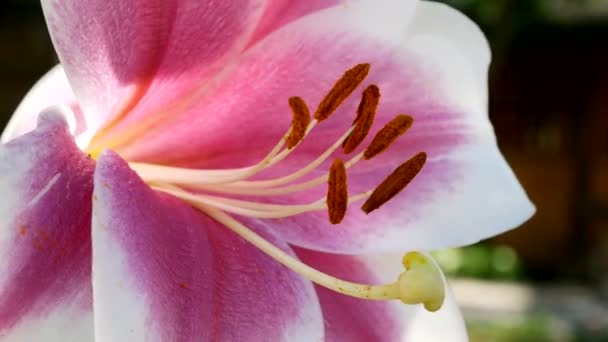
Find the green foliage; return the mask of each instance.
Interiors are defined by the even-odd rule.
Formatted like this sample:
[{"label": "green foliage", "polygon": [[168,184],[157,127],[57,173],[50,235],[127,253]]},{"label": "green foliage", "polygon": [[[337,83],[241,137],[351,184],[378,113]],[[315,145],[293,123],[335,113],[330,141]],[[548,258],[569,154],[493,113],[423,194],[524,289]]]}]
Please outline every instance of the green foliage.
[{"label": "green foliage", "polygon": [[469,321],[467,324],[471,342],[548,342],[562,339],[555,334],[554,326],[555,322],[549,317],[542,315],[537,314],[533,315],[527,315],[518,319],[495,321]]},{"label": "green foliage", "polygon": [[484,243],[456,249],[450,249],[438,251],[433,254],[446,274],[454,276],[474,277],[478,278],[493,279],[511,280],[520,278],[521,272],[521,262],[515,251],[510,247],[501,245],[497,246]]}]

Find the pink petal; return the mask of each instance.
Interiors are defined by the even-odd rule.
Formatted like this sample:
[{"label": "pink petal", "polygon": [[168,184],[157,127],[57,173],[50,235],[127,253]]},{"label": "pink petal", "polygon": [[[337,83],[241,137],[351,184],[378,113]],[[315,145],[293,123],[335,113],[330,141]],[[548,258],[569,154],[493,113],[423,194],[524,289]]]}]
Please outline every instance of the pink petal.
[{"label": "pink petal", "polygon": [[42,4],[50,33],[62,65],[86,115],[88,126],[96,129],[118,117],[123,117],[144,99],[147,104],[138,109],[140,115],[153,116],[159,114],[149,112],[149,106],[154,106],[158,110],[179,95],[206,86],[206,80],[212,76],[232,58],[246,43],[254,29],[262,10],[263,0],[208,1],[189,0],[173,1],[157,0],[153,1],[131,0],[109,2],[98,0],[43,0]]},{"label": "pink petal", "polygon": [[[302,215],[274,222],[259,222],[260,226],[274,225],[276,233],[293,244],[320,251],[348,253],[370,253],[382,251],[425,250],[472,243],[519,225],[532,215],[534,208],[497,148],[492,127],[487,117],[487,91],[486,78],[490,55],[487,43],[477,26],[461,14],[444,5],[420,1],[410,24],[401,18],[407,8],[356,4],[328,9],[300,19],[271,34],[248,52],[237,69],[210,97],[211,101],[200,105],[161,130],[153,131],[121,152],[127,158],[162,162],[191,164],[209,168],[245,165],[259,161],[279,139],[292,120],[287,101],[288,96],[300,95],[312,106],[316,105],[343,71],[359,62],[370,62],[372,67],[366,83],[378,84],[383,94],[375,128],[377,130],[397,114],[408,113],[416,119],[413,128],[386,152],[371,161],[364,161],[349,170],[349,192],[353,194],[373,189],[400,164],[422,150],[430,156],[425,167],[404,192],[378,211],[366,215],[358,209],[360,204],[351,206],[341,227],[330,226],[325,212]],[[265,173],[266,177],[291,171],[312,160],[342,134],[352,122],[358,101],[354,95],[328,120],[319,125],[290,158]],[[305,202],[319,199],[326,193],[325,186],[315,191],[272,200],[283,202]],[[329,169],[326,164],[317,174]]]},{"label": "pink petal", "polygon": [[[38,81],[26,95],[13,114],[9,122],[3,132],[0,140],[4,143],[35,129],[38,115],[43,110],[54,105],[68,105],[75,111],[79,113],[76,103],[76,99],[71,89],[62,67],[58,65],[53,68]],[[80,124],[82,125],[82,120],[78,120]]]},{"label": "pink petal", "polygon": [[[380,302],[363,300],[345,296],[315,285],[321,303],[325,324],[325,334],[327,342],[347,341],[351,342],[364,341],[440,342],[445,341],[455,342],[468,340],[463,319],[449,290],[441,310],[433,313],[428,312],[420,305],[406,305],[396,301],[388,301]],[[382,284],[394,282],[403,270],[400,264],[401,257],[397,255],[369,256],[353,256],[329,254],[302,249],[295,249],[299,258],[306,263],[328,274],[352,281],[369,284]]]},{"label": "pink petal", "polygon": [[[93,267],[96,341],[297,341],[317,341],[322,339],[323,333],[320,309],[312,284],[296,275],[253,247],[224,227],[177,199],[151,191],[130,169],[125,162],[112,152],[106,152],[99,158],[95,178],[93,225]],[[289,251],[288,245],[276,240],[275,244]]]},{"label": "pink petal", "polygon": [[68,131],[66,122],[55,108],[40,115],[38,126],[35,130],[0,147],[0,192],[3,197],[0,214],[0,341],[93,341],[93,327],[90,276],[91,251],[90,235],[91,196],[93,189],[93,163],[75,145]]}]

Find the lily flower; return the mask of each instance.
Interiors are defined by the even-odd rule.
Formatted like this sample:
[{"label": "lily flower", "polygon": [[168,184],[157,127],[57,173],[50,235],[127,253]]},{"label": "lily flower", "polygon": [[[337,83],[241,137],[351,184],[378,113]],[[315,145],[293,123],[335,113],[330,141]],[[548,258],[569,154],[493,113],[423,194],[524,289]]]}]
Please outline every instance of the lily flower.
[{"label": "lily flower", "polygon": [[0,161],[0,341],[426,341],[467,340],[462,319],[439,268],[426,251],[469,244],[517,226],[530,217],[535,210],[498,149],[487,113],[487,70],[491,57],[487,42],[475,23],[445,5],[426,1],[144,0],[41,0],[45,16],[60,62],[26,96],[3,133]]}]

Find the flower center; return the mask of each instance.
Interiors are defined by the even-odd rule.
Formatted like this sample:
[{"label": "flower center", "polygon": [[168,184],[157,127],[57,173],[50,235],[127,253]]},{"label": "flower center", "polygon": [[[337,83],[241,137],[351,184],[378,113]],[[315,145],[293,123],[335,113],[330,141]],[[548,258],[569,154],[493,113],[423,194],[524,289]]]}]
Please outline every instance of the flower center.
[{"label": "flower center", "polygon": [[[332,290],[355,297],[376,300],[398,299],[408,304],[423,304],[428,311],[438,310],[443,303],[444,293],[443,279],[435,263],[422,253],[416,252],[407,253],[402,260],[405,270],[394,283],[383,285],[358,284],[339,279],[314,269],[281,250],[235,219],[232,215],[272,219],[288,217],[308,212],[327,210],[330,223],[340,224],[350,205],[356,202],[365,200],[361,208],[366,214],[378,209],[404,189],[422,168],[426,160],[426,154],[422,151],[406,161],[375,188],[361,193],[349,195],[347,184],[347,170],[362,160],[369,160],[386,150],[394,141],[411,127],[414,119],[406,115],[398,115],[377,133],[367,148],[346,161],[335,158],[328,173],[307,181],[295,182],[319,167],[341,146],[345,154],[350,154],[365,140],[372,126],[380,97],[380,90],[373,84],[365,89],[353,124],[325,151],[307,165],[288,175],[268,180],[251,180],[259,172],[278,164],[298,147],[314,128],[328,118],[354,91],[365,79],[369,71],[370,64],[359,64],[344,73],[320,103],[312,118],[305,102],[300,97],[291,97],[288,102],[293,113],[293,120],[289,129],[273,149],[258,163],[247,167],[232,169],[210,170],[182,168],[143,163],[130,163],[131,168],[153,189],[167,193],[179,198],[221,223],[285,266],[314,282]],[[276,204],[238,198],[238,196],[276,196],[297,193],[323,185],[328,184],[327,196],[309,203],[297,204]]]}]

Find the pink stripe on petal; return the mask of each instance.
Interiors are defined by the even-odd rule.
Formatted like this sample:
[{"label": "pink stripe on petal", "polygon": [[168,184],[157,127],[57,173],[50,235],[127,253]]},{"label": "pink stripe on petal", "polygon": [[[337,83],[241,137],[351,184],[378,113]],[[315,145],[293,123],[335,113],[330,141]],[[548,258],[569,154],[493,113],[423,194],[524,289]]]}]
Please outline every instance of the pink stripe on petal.
[{"label": "pink stripe on petal", "polygon": [[68,131],[66,123],[57,109],[50,109],[40,116],[38,126],[35,130],[0,147],[0,191],[4,199],[0,207],[0,303],[0,341],[14,341],[33,340],[57,341],[62,340],[92,341],[92,308],[90,280],[91,249],[90,233],[91,198],[93,187],[93,162],[76,147]]},{"label": "pink stripe on petal", "polygon": [[[106,152],[99,158],[95,178],[95,195],[93,221],[93,260],[96,341],[255,341],[314,341],[322,339],[323,334],[320,310],[312,284],[283,267],[219,224],[177,199],[151,191],[130,169],[125,162],[112,152]],[[288,251],[290,247],[272,238],[274,243]]]}]

